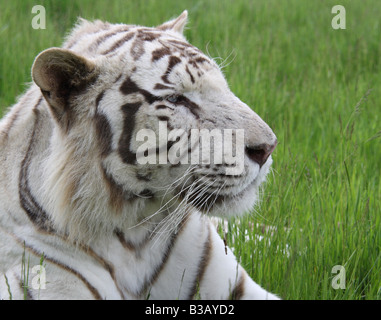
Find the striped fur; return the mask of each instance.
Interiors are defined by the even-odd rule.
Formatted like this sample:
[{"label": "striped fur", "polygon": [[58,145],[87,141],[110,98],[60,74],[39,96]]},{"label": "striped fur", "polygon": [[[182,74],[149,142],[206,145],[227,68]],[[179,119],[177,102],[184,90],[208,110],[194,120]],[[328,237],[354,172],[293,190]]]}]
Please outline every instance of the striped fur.
[{"label": "striped fur", "polygon": [[[27,92],[0,122],[0,299],[146,299],[191,299],[197,297],[205,299],[277,299],[252,280],[238,263],[231,250],[227,249],[209,219],[209,215],[229,216],[250,210],[257,200],[259,186],[265,179],[272,161],[270,156],[259,164],[253,155],[246,155],[243,174],[228,177],[223,170],[228,164],[191,165],[163,163],[142,165],[137,162],[137,131],[144,128],[157,132],[159,121],[166,121],[168,130],[182,127],[189,135],[191,128],[245,129],[245,146],[275,146],[276,138],[272,131],[251,109],[232,94],[216,63],[186,41],[182,34],[187,18],[186,10],[181,16],[155,28],[80,20],[61,48],[50,48],[37,56],[32,69],[33,83]],[[30,274],[28,284],[22,270],[28,267],[21,260],[24,254],[30,267],[39,265],[42,254],[46,273],[46,289],[36,290],[30,281],[37,274]],[[154,151],[159,157],[163,149],[159,145]],[[187,153],[193,153],[190,145]]]}]

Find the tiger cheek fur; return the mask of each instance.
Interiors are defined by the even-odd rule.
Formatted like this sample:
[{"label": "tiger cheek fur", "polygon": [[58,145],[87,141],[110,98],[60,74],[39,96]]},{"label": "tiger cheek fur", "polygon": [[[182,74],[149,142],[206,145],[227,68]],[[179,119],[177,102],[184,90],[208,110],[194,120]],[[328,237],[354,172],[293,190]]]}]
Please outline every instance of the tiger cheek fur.
[{"label": "tiger cheek fur", "polygon": [[[25,249],[30,256],[31,264],[38,265],[43,253],[48,283],[39,293],[28,287],[27,298],[58,299],[141,299],[145,297],[167,299],[190,299],[196,296],[207,299],[278,299],[254,282],[239,264],[231,251],[227,249],[209,219],[211,215],[226,217],[251,210],[257,199],[259,187],[265,180],[271,164],[271,153],[277,144],[275,135],[266,123],[231,92],[217,64],[198,49],[188,43],[182,33],[188,16],[185,10],[179,17],[154,28],[80,20],[61,48],[50,48],[37,55],[32,68],[33,85],[0,122],[0,241],[9,245],[0,248],[0,299],[24,297],[26,292],[20,287],[21,266],[19,261]],[[243,130],[242,169],[238,174],[226,174],[231,165],[228,161],[191,162],[192,155],[196,159],[207,148],[191,139],[194,132],[219,130]],[[222,152],[221,146],[214,144],[209,153]],[[152,162],[140,162],[148,153]],[[232,144],[238,147],[238,131]]]}]

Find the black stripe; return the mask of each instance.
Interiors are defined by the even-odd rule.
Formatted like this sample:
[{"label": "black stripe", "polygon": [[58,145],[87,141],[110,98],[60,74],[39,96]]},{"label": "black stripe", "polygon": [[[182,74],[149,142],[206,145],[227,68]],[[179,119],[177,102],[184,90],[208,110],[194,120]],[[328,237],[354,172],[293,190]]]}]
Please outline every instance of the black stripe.
[{"label": "black stripe", "polygon": [[179,57],[175,56],[170,56],[167,69],[165,73],[162,77],[162,79],[165,83],[170,84],[172,84],[168,79],[169,74],[171,73],[175,65],[181,63],[181,59]]},{"label": "black stripe", "polygon": [[151,239],[151,234],[149,231],[147,234],[139,243],[134,243],[126,239],[123,232],[119,230],[115,230],[115,234],[120,242],[124,249],[131,251],[127,254],[134,254],[136,259],[141,259],[141,254]]},{"label": "black stripe", "polygon": [[129,32],[122,38],[115,43],[113,44],[114,45],[100,54],[106,55],[114,51],[123,45],[130,40],[135,36],[135,33],[133,32]]},{"label": "black stripe", "polygon": [[37,109],[43,98],[41,97],[38,101],[33,110],[36,117],[32,135],[29,142],[29,146],[27,150],[26,154],[21,164],[21,167],[19,175],[19,198],[21,206],[27,214],[27,215],[30,220],[37,228],[47,232],[52,232],[53,230],[50,219],[45,211],[42,207],[36,200],[32,194],[29,186],[28,175],[28,169],[32,159],[33,152],[35,145],[35,139],[36,131],[39,127],[39,113],[38,109]]},{"label": "black stripe", "polygon": [[105,115],[98,112],[98,106],[104,95],[104,90],[96,97],[96,112],[94,116],[94,122],[100,150],[101,157],[106,157],[111,153],[112,149],[112,138],[113,136],[110,123]]},{"label": "black stripe", "polygon": [[[124,248],[130,251],[135,251],[138,247],[139,251],[143,248],[142,247],[140,244],[136,245],[135,245],[125,239],[124,234],[121,230],[118,229],[114,232],[120,243],[122,244],[123,248]],[[146,237],[146,241],[148,241],[150,237]]]},{"label": "black stripe", "polygon": [[120,90],[124,95],[128,95],[134,93],[139,93],[144,96],[145,100],[150,104],[151,104],[157,101],[162,101],[163,99],[154,95],[147,91],[138,87],[135,82],[133,82],[131,78],[128,77],[122,84],[120,88]]},{"label": "black stripe", "polygon": [[186,67],[186,71],[189,75],[192,83],[194,84],[195,82],[194,76],[193,76],[188,67],[187,65]]},{"label": "black stripe", "polygon": [[238,281],[236,283],[234,288],[231,293],[231,300],[238,300],[242,299],[245,290],[244,289],[244,281],[245,283],[244,273],[241,273],[241,274]]},{"label": "black stripe", "polygon": [[154,197],[154,193],[150,190],[149,189],[145,189],[139,193],[139,196],[144,198],[148,198],[149,199]]},{"label": "black stripe", "polygon": [[171,238],[169,239],[168,244],[162,256],[162,260],[158,266],[154,269],[154,271],[148,279],[147,279],[138,293],[138,296],[140,296],[146,292],[149,287],[152,287],[159,277],[161,273],[164,269],[173,249],[175,245],[176,241],[179,237],[184,229],[186,224],[187,224],[188,219],[188,215],[186,215],[177,232],[175,231],[171,234]]},{"label": "black stripe", "polygon": [[176,105],[181,105],[185,107],[194,115],[196,119],[199,119],[200,117],[198,113],[200,110],[200,106],[186,97],[182,95],[180,95],[175,103],[172,103]]},{"label": "black stripe", "polygon": [[112,134],[111,127],[107,118],[104,114],[96,113],[94,117],[95,122],[96,134],[97,134],[101,157],[106,157],[111,153],[112,149],[112,139],[113,135]]},{"label": "black stripe", "polygon": [[[168,121],[171,119],[167,116],[157,116],[157,118],[161,121]],[[177,138],[180,139],[180,137]],[[169,146],[168,148],[170,148]]]},{"label": "black stripe", "polygon": [[105,92],[103,91],[97,96],[96,101],[96,108],[98,109],[99,104],[100,102],[103,98]]},{"label": "black stripe", "polygon": [[164,105],[159,105],[155,106],[156,110],[163,109],[165,109],[170,108],[168,106]]},{"label": "black stripe", "polygon": [[94,51],[104,42],[110,38],[120,33],[126,32],[130,30],[131,28],[131,26],[123,25],[120,29],[114,30],[116,29],[109,31],[111,32],[107,32],[98,38],[90,45],[88,49],[90,52]]},{"label": "black stripe", "polygon": [[178,236],[174,233],[172,233],[172,234],[166,249],[162,255],[162,259],[158,266],[156,266],[152,274],[151,275],[145,282],[138,293],[138,297],[139,296],[145,293],[149,287],[153,286],[154,282],[158,279],[160,274],[164,268],[170,256],[175,243]]},{"label": "black stripe", "polygon": [[138,172],[137,171],[136,175],[135,175],[137,179],[141,181],[150,182],[152,179],[152,172],[147,172],[149,173],[142,174]]},{"label": "black stripe", "polygon": [[137,61],[145,52],[144,43],[140,38],[136,38],[131,46],[130,53],[134,60],[135,61]]},{"label": "black stripe", "polygon": [[133,133],[135,126],[135,116],[139,109],[142,104],[140,103],[127,103],[121,107],[124,115],[124,121],[123,130],[119,142],[119,153],[124,163],[131,164],[136,164],[136,153],[131,151],[131,142]]},{"label": "black stripe", "polygon": [[189,43],[177,40],[169,39],[168,42],[172,44],[174,46],[179,49],[183,49],[190,48],[194,49],[194,50],[199,52],[202,53],[200,50]]},{"label": "black stripe", "polygon": [[150,29],[140,29],[137,31],[137,35],[131,47],[130,52],[131,55],[135,61],[139,59],[145,52],[145,43],[147,42],[151,42],[161,37],[161,34],[152,32]]},{"label": "black stripe", "polygon": [[109,174],[108,173],[106,169],[102,164],[101,166],[102,172],[105,183],[110,195],[109,199],[110,207],[113,209],[115,213],[120,213],[125,205],[126,201],[133,200],[134,196],[133,194],[129,194],[124,190],[123,186],[116,182],[113,177]]},{"label": "black stripe", "polygon": [[[123,131],[119,141],[119,153],[125,163],[132,164],[136,164],[136,154],[131,151],[131,141],[133,133],[135,126],[135,116],[142,104],[143,103],[138,102],[134,103],[128,103],[122,106],[121,108],[124,115],[124,122]],[[122,84],[120,87],[120,91],[125,95],[128,95],[134,93],[140,93],[150,105],[157,101],[162,101],[162,98],[153,95],[147,91],[138,87],[135,82],[134,82],[128,77]]]},{"label": "black stripe", "polygon": [[103,31],[108,30],[108,27],[109,29],[110,25],[105,25],[106,28],[101,29],[93,31],[93,32],[80,33],[76,38],[70,40],[70,41],[65,47],[65,48],[70,49],[75,46],[78,42],[83,39],[84,36],[94,35]]},{"label": "black stripe", "polygon": [[139,29],[138,32],[138,38],[144,41],[152,42],[152,41],[161,37],[161,33],[153,32],[149,29]]},{"label": "black stripe", "polygon": [[114,83],[118,82],[121,78],[123,74],[122,72],[120,75],[119,73],[119,76],[115,79],[113,83]]},{"label": "black stripe", "polygon": [[175,88],[171,86],[167,86],[160,83],[157,83],[154,88],[156,90],[165,90],[169,89],[173,90]]},{"label": "black stripe", "polygon": [[33,296],[29,288],[29,283],[24,282],[28,279],[21,279],[20,275],[17,274],[13,272],[13,276],[18,280],[19,286],[24,298],[24,300],[34,300]]},{"label": "black stripe", "polygon": [[152,52],[152,56],[151,61],[154,62],[158,60],[159,60],[165,56],[169,55],[171,54],[171,50],[167,47],[165,47],[157,49]]},{"label": "black stripe", "polygon": [[210,261],[211,256],[212,244],[210,225],[208,228],[208,235],[206,240],[204,243],[204,247],[198,267],[197,275],[194,281],[194,283],[189,293],[188,300],[193,299],[195,296],[203,279],[206,269]]},{"label": "black stripe", "polygon": [[93,249],[87,246],[82,246],[84,247],[81,247],[84,251],[99,262],[110,274],[111,278],[112,278],[117,289],[121,297],[121,298],[125,299],[125,297],[122,289],[120,288],[116,278],[114,266],[108,261],[102,257],[97,254]]}]

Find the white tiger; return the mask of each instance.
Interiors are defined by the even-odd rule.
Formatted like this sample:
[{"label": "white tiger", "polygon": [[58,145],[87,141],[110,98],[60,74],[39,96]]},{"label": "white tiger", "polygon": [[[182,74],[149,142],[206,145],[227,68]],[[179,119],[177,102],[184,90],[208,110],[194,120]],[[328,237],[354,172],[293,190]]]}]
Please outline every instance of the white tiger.
[{"label": "white tiger", "polygon": [[[193,299],[277,299],[276,295],[269,293],[253,281],[238,263],[231,250],[227,248],[208,218],[212,215],[226,217],[250,210],[258,198],[258,187],[265,179],[272,161],[270,156],[276,145],[276,137],[267,124],[231,92],[217,64],[185,40],[182,32],[187,20],[187,10],[178,17],[155,28],[81,20],[68,37],[62,48],[50,48],[37,55],[32,68],[33,85],[10,110],[0,123],[0,299]],[[244,129],[245,156],[243,173],[229,176],[224,171],[229,164],[140,164],[136,162],[137,132],[144,128],[158,131],[158,121],[166,121],[169,128],[183,128],[189,133],[191,129]],[[30,268],[41,263],[45,269],[46,283],[37,290],[30,282],[37,274]],[[156,153],[163,152],[158,146]]]}]

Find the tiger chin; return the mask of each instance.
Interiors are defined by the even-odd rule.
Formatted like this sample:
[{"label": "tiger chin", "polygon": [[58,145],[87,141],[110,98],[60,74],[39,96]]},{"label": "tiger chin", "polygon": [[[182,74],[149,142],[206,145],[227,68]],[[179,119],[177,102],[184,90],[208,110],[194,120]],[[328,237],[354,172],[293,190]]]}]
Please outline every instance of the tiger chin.
[{"label": "tiger chin", "polygon": [[[231,250],[227,249],[210,221],[209,216],[228,217],[250,211],[258,199],[258,191],[271,167],[271,154],[277,143],[274,133],[262,119],[232,93],[217,63],[187,42],[182,32],[187,21],[187,10],[178,17],[154,28],[80,19],[61,48],[50,48],[37,55],[32,67],[33,82],[28,90],[9,111],[0,124],[0,299],[193,299],[279,299],[255,283],[238,263]],[[26,266],[23,256],[29,261],[29,266],[44,266],[39,271],[39,280],[31,284],[21,275]],[[208,145],[191,135],[197,131],[211,134],[215,143]],[[222,155],[219,159],[203,159],[201,155]],[[168,140],[160,137],[164,130]],[[228,158],[228,148],[234,151]]]}]

